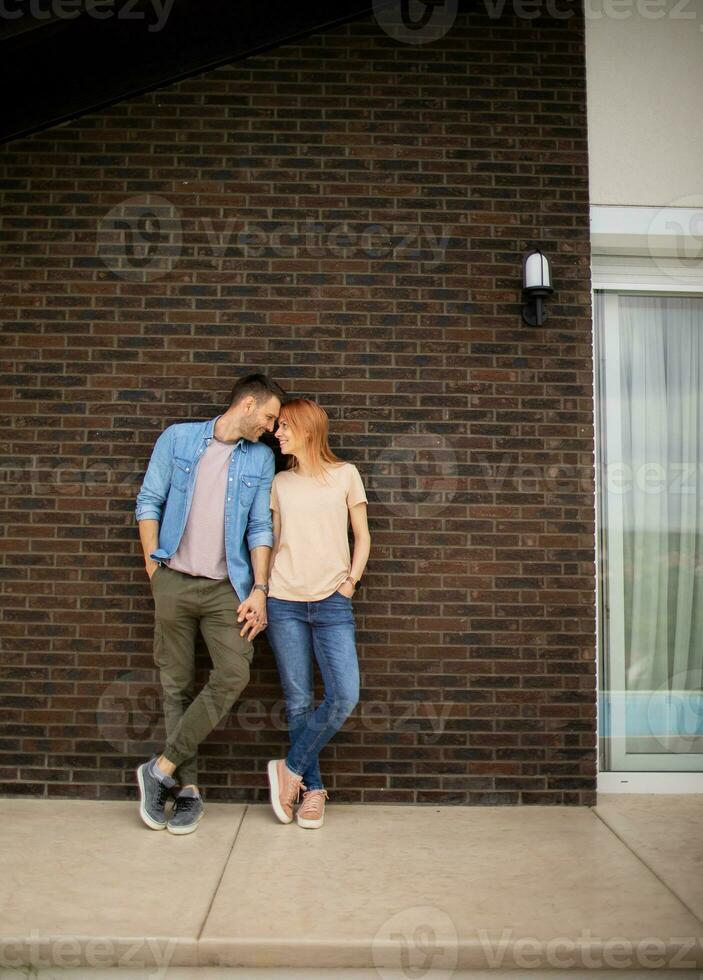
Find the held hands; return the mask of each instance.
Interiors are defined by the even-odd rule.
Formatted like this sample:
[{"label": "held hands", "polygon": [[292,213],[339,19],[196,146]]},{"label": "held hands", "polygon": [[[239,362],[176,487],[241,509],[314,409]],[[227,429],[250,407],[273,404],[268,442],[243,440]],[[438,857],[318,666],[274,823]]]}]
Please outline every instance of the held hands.
[{"label": "held hands", "polygon": [[[241,602],[237,610],[238,622],[245,621],[240,635],[251,640],[267,627],[266,604],[266,596],[262,590],[256,589],[251,592],[248,598]],[[350,579],[346,579],[336,591],[348,598],[353,598],[355,590]]]},{"label": "held hands", "polygon": [[255,636],[267,626],[266,607],[266,596],[262,590],[256,589],[251,592],[248,598],[241,602],[237,610],[238,622],[246,621],[239,635],[253,641]]}]

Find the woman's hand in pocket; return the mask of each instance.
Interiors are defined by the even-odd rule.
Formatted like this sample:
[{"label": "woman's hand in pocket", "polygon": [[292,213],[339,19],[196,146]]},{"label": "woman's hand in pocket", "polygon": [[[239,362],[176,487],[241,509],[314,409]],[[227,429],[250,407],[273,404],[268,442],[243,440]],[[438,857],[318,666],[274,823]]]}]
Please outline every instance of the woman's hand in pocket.
[{"label": "woman's hand in pocket", "polygon": [[348,598],[352,598],[355,591],[351,583],[347,578],[340,586],[336,591]]}]

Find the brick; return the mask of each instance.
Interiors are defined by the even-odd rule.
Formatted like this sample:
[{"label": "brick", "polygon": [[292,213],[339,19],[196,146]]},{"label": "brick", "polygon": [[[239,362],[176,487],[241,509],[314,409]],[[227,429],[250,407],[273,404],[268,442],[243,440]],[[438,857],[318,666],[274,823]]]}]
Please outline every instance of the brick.
[{"label": "brick", "polygon": [[[354,599],[362,683],[361,706],[321,757],[336,802],[438,805],[591,805],[595,802],[596,720],[594,497],[588,185],[583,16],[529,25],[507,14],[495,19],[477,9],[460,13],[451,31],[428,48],[398,45],[369,17],[214,70],[0,147],[0,196],[4,216],[3,304],[6,322],[0,380],[0,432],[6,463],[0,494],[7,518],[0,544],[4,678],[0,732],[0,794],[134,800],[136,754],[98,728],[95,708],[106,687],[131,670],[153,671],[151,595],[143,571],[132,507],[154,440],[166,424],[217,415],[236,374],[266,369],[287,389],[318,399],[330,415],[332,449],[358,466],[366,485],[373,545],[363,591]],[[282,694],[270,651],[261,637],[246,698],[262,701],[261,730],[249,731],[234,711],[201,747],[202,783],[211,800],[266,803],[265,761],[285,749],[286,735],[271,720]],[[101,218],[124,199],[151,191],[174,202],[184,235],[179,249],[163,232],[171,268],[149,283],[120,278],[97,252]],[[544,331],[520,323],[522,253],[532,241],[550,252],[556,289]],[[323,231],[308,242],[290,234],[313,220]],[[246,223],[264,237],[260,243],[237,237]],[[371,226],[379,226],[375,251],[360,240]],[[199,683],[209,668],[201,643],[197,659]],[[448,241],[434,254],[429,232]]]}]

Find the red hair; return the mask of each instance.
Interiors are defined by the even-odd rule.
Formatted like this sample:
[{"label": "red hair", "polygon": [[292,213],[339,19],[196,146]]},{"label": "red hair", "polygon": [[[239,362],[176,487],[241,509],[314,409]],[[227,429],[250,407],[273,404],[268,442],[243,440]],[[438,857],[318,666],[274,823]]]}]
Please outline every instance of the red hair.
[{"label": "red hair", "polygon": [[[324,474],[324,463],[342,463],[343,461],[332,452],[328,443],[329,421],[327,414],[316,402],[305,398],[297,398],[286,401],[282,406],[279,413],[279,421],[285,421],[296,435],[306,440],[311,468],[315,475]],[[286,469],[297,469],[298,465],[297,457],[290,455],[286,463]]]}]

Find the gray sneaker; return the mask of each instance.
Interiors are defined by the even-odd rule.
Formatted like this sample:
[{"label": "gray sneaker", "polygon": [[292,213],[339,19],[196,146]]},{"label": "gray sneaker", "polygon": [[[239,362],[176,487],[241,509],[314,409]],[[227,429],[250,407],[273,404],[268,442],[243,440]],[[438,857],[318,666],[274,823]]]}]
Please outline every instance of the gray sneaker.
[{"label": "gray sneaker", "polygon": [[150,829],[159,830],[166,828],[167,824],[165,813],[165,804],[171,797],[169,789],[165,784],[149,773],[150,763],[144,763],[138,767],[136,771],[140,792],[140,816],[143,821]]},{"label": "gray sneaker", "polygon": [[180,835],[188,834],[196,830],[198,825],[204,814],[204,805],[201,797],[178,796],[175,800],[172,812],[167,824],[167,830],[173,834]]}]

